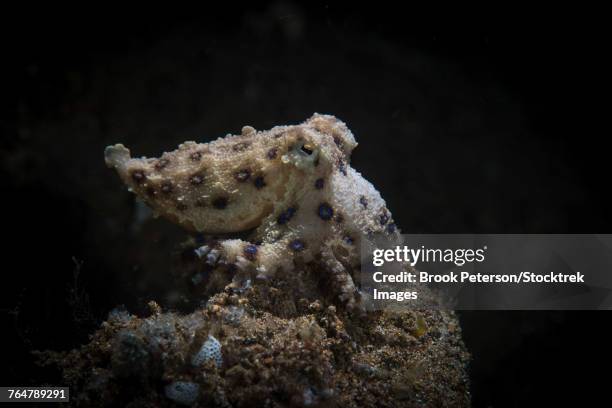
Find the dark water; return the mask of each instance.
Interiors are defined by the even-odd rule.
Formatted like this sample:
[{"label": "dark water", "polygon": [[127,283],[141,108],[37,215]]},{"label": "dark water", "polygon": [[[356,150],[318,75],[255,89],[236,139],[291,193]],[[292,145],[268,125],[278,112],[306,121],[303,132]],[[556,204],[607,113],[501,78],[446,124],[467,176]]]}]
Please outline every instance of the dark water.
[{"label": "dark water", "polygon": [[[181,306],[167,297],[177,242],[185,238],[183,232],[159,219],[135,230],[132,198],[104,165],[102,151],[107,144],[122,141],[137,155],[157,155],[185,140],[211,140],[249,124],[259,129],[302,121],[314,112],[331,113],[348,123],[360,144],[353,156],[353,165],[382,192],[401,230],[412,233],[610,233],[611,220],[607,199],[608,159],[596,121],[603,113],[597,100],[596,59],[601,49],[589,31],[578,36],[560,27],[544,26],[470,35],[455,31],[409,33],[411,17],[390,10],[378,11],[322,5],[305,8],[292,3],[275,3],[231,13],[207,14],[191,17],[85,13],[80,18],[19,15],[3,28],[2,109],[0,116],[5,244],[0,303],[5,350],[2,354],[3,384],[37,384],[58,381],[54,372],[34,367],[30,349],[66,349],[85,342],[89,333],[111,308],[121,304],[138,313],[151,298]],[[473,355],[471,374],[474,405],[500,407],[592,401],[597,392],[597,370],[607,367],[610,343],[607,331],[612,315],[601,312],[461,312],[466,344]],[[74,259],[83,262],[76,280]]]}]

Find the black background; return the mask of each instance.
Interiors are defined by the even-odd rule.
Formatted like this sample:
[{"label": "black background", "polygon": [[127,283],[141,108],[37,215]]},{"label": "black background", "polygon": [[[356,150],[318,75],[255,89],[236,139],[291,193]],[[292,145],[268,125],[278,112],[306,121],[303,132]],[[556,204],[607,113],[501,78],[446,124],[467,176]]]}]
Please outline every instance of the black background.
[{"label": "black background", "polygon": [[[608,52],[596,22],[570,11],[561,19],[551,14],[528,22],[514,16],[503,31],[491,16],[478,32],[464,19],[457,28],[414,30],[419,14],[375,5],[362,8],[317,4],[276,3],[217,11],[156,14],[91,9],[52,14],[42,10],[5,14],[2,29],[1,165],[4,231],[1,309],[3,385],[58,384],[57,372],[35,366],[29,352],[34,349],[68,349],[82,343],[111,308],[123,304],[133,313],[142,313],[149,298],[180,309],[180,304],[170,301],[172,260],[184,233],[160,219],[134,229],[133,199],[103,162],[103,147],[121,141],[137,155],[156,156],[185,140],[208,141],[249,124],[259,129],[302,121],[315,112],[334,114],[349,124],[360,144],[353,156],[353,165],[380,190],[402,231],[415,233],[610,233],[607,137],[598,123],[609,108],[600,81],[602,55]],[[470,369],[474,407],[505,407],[578,403],[590,406],[605,389],[598,388],[608,366],[612,315],[606,312],[460,312],[465,341],[473,357]],[[73,257],[84,262],[75,287]]]}]

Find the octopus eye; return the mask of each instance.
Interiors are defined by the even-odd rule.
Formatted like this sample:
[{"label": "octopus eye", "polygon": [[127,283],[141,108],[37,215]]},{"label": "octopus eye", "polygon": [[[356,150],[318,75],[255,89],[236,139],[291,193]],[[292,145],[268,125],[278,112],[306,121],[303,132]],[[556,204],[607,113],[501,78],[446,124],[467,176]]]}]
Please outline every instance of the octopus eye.
[{"label": "octopus eye", "polygon": [[305,144],[301,146],[300,150],[304,153],[308,155],[310,155],[314,152],[314,148],[309,144]]}]

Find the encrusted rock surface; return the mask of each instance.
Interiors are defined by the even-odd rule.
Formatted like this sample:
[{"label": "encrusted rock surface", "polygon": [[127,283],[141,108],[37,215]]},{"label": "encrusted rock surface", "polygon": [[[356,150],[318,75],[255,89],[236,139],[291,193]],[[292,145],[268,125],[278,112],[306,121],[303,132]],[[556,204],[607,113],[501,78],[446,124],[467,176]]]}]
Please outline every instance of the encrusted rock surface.
[{"label": "encrusted rock surface", "polygon": [[[154,310],[150,316],[141,318],[124,314],[112,315],[93,336],[90,343],[66,354],[50,354],[49,359],[62,367],[65,379],[71,387],[74,404],[86,406],[171,406],[178,401],[168,398],[167,388],[177,382],[197,384],[196,406],[276,407],[295,406],[345,406],[349,407],[378,406],[452,407],[469,406],[470,399],[466,371],[468,356],[462,343],[460,329],[453,313],[440,311],[374,312],[359,316],[350,314],[324,300],[316,289],[316,271],[305,271],[292,280],[259,281],[239,295],[229,288],[211,298],[206,306],[188,315]],[[219,367],[214,358],[194,367],[193,360],[210,335],[219,341],[222,360]]]}]

